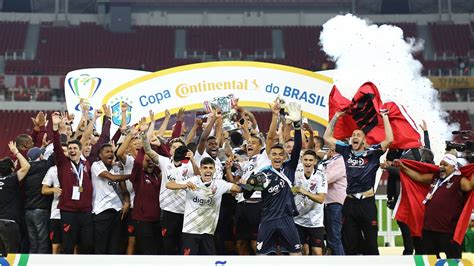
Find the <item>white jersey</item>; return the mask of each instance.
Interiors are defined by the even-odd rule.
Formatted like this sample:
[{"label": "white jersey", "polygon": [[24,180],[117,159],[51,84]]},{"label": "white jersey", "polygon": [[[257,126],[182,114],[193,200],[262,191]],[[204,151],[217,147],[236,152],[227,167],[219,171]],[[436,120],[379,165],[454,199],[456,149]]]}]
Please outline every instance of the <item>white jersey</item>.
[{"label": "white jersey", "polygon": [[214,160],[215,164],[215,169],[216,169],[213,179],[223,179],[224,168],[223,167],[222,163],[218,157],[215,158],[215,159],[210,156],[207,152],[205,149],[202,155],[197,150],[196,153],[194,156],[195,163],[199,166],[202,159],[203,158],[208,157]]},{"label": "white jersey", "polygon": [[[323,205],[313,201],[306,196],[299,193],[295,194],[295,203],[299,213],[299,215],[294,218],[295,223],[301,226],[308,227],[323,227],[324,215],[324,209]],[[308,180],[306,178],[303,172],[300,171],[295,173],[295,177],[294,186],[303,188],[313,194],[322,193],[326,194],[328,186],[326,177],[323,171],[318,167]]]},{"label": "white jersey", "polygon": [[[271,162],[265,150],[266,149],[262,149],[259,154],[254,155],[254,156],[247,161],[240,163],[240,166],[242,171],[242,175],[241,179],[243,180],[247,180],[250,176],[250,175],[261,171],[263,168],[271,165]],[[261,197],[261,191],[256,191],[252,194],[251,198],[254,199],[260,199]],[[236,199],[239,203],[244,201],[243,193],[239,193],[236,195]]]},{"label": "white jersey", "polygon": [[[202,181],[200,176],[194,176],[187,181],[194,183],[198,187],[194,191],[189,189],[185,191],[186,193],[186,200],[182,233],[199,234],[209,234],[213,235],[217,226],[222,198],[223,193],[228,193],[234,185],[221,179],[213,179],[210,185],[206,186]],[[182,182],[183,185],[186,182]]]},{"label": "white jersey", "polygon": [[[57,168],[56,166],[51,166],[53,167],[50,167],[45,176],[42,182],[43,185],[46,185],[52,187],[60,187],[60,185],[58,177]],[[51,209],[50,219],[59,219],[61,218],[60,214],[60,210],[57,207],[59,202],[59,198],[58,194],[54,193],[52,202]]]},{"label": "white jersey", "polygon": [[[134,158],[131,156],[127,155],[125,164],[123,167],[123,174],[126,175],[130,175],[132,171],[134,162]],[[130,208],[133,208],[134,204],[135,192],[133,188],[133,185],[131,181],[127,179],[125,182],[127,190],[128,190],[130,197]]]},{"label": "white jersey", "polygon": [[174,181],[178,183],[186,183],[190,177],[194,176],[194,172],[193,167],[191,162],[186,163],[182,163],[180,166],[176,167],[173,161],[169,158],[163,156],[159,156],[159,166],[161,170],[162,174],[162,179],[160,191],[160,209],[175,213],[184,214],[185,208],[185,204],[186,192],[183,190],[171,190],[166,188],[166,184],[171,181]]},{"label": "white jersey", "polygon": [[93,195],[92,208],[93,208],[92,213],[99,214],[104,211],[108,209],[114,209],[118,211],[122,208],[122,202],[119,196],[116,191],[116,189],[119,189],[119,182],[115,182],[99,176],[102,173],[107,171],[114,175],[119,175],[120,171],[116,167],[112,167],[109,171],[102,161],[97,161],[92,164],[91,170],[92,174]]}]

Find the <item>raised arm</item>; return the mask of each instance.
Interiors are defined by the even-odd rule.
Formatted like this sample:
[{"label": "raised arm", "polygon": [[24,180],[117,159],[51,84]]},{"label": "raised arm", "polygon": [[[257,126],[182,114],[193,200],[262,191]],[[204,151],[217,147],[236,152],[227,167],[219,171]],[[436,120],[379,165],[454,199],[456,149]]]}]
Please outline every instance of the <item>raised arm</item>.
[{"label": "raised arm", "polygon": [[99,174],[100,178],[101,177],[115,182],[122,181],[126,180],[130,178],[130,175],[119,175],[111,174],[111,173],[107,171],[104,171]]},{"label": "raised arm", "polygon": [[432,181],[434,176],[434,173],[430,173],[422,174],[408,167],[401,162],[397,160],[394,166],[397,166],[401,169],[399,170],[403,172],[406,174],[412,179],[418,182],[425,184],[431,184]]},{"label": "raised arm", "polygon": [[393,141],[394,137],[393,138],[393,133],[392,129],[388,116],[388,111],[381,111],[381,115],[383,119],[385,135],[385,141],[384,139],[381,143],[381,147],[384,152],[387,150]]},{"label": "raised arm", "polygon": [[159,129],[158,130],[157,135],[161,137],[163,137],[167,127],[168,126],[171,115],[169,111],[167,110],[165,110],[165,117]]},{"label": "raised arm", "polygon": [[172,134],[171,139],[178,138],[180,138],[182,133],[185,110],[184,108],[180,108],[176,116],[176,121]]},{"label": "raised arm", "polygon": [[314,149],[315,147],[314,136],[314,132],[310,124],[308,123],[304,123],[303,125],[303,129],[309,133],[309,139],[307,143],[307,149]]},{"label": "raised arm", "polygon": [[[299,160],[302,147],[301,124],[301,106],[294,102],[290,102],[287,107],[288,111],[287,120],[292,122],[293,124],[295,134],[294,135],[294,146],[291,155],[289,166],[292,169],[296,170]],[[294,180],[294,174],[293,177]]]},{"label": "raised arm", "polygon": [[126,152],[131,141],[136,134],[137,132],[138,131],[134,128],[136,127],[131,127],[128,132],[122,143],[118,148],[116,152],[116,156],[123,162],[127,161],[126,160]]},{"label": "raised arm", "polygon": [[193,125],[188,134],[185,141],[186,145],[192,142],[196,135],[196,134],[198,127],[202,127],[202,119],[198,118],[196,118],[195,121],[194,125]]},{"label": "raised arm", "polygon": [[270,107],[272,112],[272,117],[269,129],[267,133],[266,144],[266,149],[265,149],[268,156],[270,155],[270,149],[273,144],[276,134],[278,123],[278,118],[280,109],[280,105],[278,97],[274,102],[273,104],[269,104]]},{"label": "raised arm", "polygon": [[338,139],[334,138],[334,129],[337,122],[340,116],[344,115],[344,112],[339,111],[335,113],[335,114],[329,123],[329,124],[326,128],[324,135],[324,139],[325,143],[329,146],[330,149],[335,149],[337,140]]},{"label": "raised arm", "polygon": [[83,146],[87,145],[92,135],[95,124],[98,118],[102,116],[103,114],[102,110],[98,109],[96,109],[94,113],[94,116],[92,120],[90,121],[82,135],[80,141],[82,145]]},{"label": "raised arm", "polygon": [[423,130],[424,136],[424,140],[425,148],[430,149],[431,149],[430,140],[428,131],[427,124],[425,120],[422,120],[422,124],[419,125],[422,130]]},{"label": "raised arm", "polygon": [[20,165],[20,169],[17,172],[17,176],[19,181],[23,180],[23,179],[27,174],[30,168],[30,164],[29,163],[26,159],[18,150],[16,146],[16,143],[12,141],[11,140],[8,144],[9,148],[11,153],[15,155],[16,159],[17,158]]},{"label": "raised arm", "polygon": [[[143,145],[143,148],[145,152],[145,154],[149,156],[152,161],[156,164],[159,164],[159,154],[152,149],[149,141],[146,134],[144,132],[147,130],[143,128],[142,126],[140,130],[143,132],[140,135],[141,140]],[[141,130],[143,129],[144,131]]]},{"label": "raised arm", "polygon": [[204,150],[205,150],[205,146],[207,139],[209,136],[215,123],[216,119],[216,114],[214,113],[213,115],[208,117],[209,121],[209,122],[202,134],[198,144],[197,151],[199,154],[203,154]]}]

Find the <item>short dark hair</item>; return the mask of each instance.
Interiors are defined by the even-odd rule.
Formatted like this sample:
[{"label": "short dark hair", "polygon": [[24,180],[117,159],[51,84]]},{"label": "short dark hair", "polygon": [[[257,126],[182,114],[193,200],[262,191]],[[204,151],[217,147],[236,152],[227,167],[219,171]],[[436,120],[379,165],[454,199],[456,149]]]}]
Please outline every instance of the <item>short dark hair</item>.
[{"label": "short dark hair", "polygon": [[195,142],[191,142],[186,145],[188,149],[194,153],[195,153],[197,149],[197,144]]},{"label": "short dark hair", "polygon": [[12,169],[14,166],[13,160],[9,157],[4,157],[4,158],[0,160],[0,176],[4,177],[9,175],[12,173]]},{"label": "short dark hair", "polygon": [[295,142],[294,141],[294,138],[288,138],[285,142],[285,143],[291,141]]},{"label": "short dark hair", "polygon": [[323,138],[319,136],[315,136],[314,139],[315,142],[320,144],[321,149],[324,145],[326,143],[324,142],[324,138]]},{"label": "short dark hair", "polygon": [[207,141],[214,139],[218,139],[214,136],[208,136],[206,140]]},{"label": "short dark hair", "polygon": [[284,151],[284,148],[282,144],[278,143],[277,143],[273,145],[272,145],[270,149],[270,150],[275,149],[283,149]]},{"label": "short dark hair", "polygon": [[254,138],[257,139],[260,145],[263,145],[263,141],[262,140],[259,136],[255,134],[251,134],[250,138]]},{"label": "short dark hair", "polygon": [[106,148],[109,147],[113,148],[113,146],[109,143],[106,143],[102,144],[99,150],[99,154],[100,153]]},{"label": "short dark hair", "polygon": [[215,162],[212,158],[208,157],[205,157],[201,160],[200,165],[200,166],[207,165],[211,165],[215,166]]},{"label": "short dark hair", "polygon": [[175,143],[178,142],[182,144],[184,146],[186,145],[184,141],[180,138],[175,138],[171,140],[170,140],[169,144],[170,146]]},{"label": "short dark hair", "polygon": [[79,146],[79,149],[82,149],[82,145],[80,141],[76,139],[74,139],[67,142],[67,144],[68,146],[72,144],[75,144]]},{"label": "short dark hair", "polygon": [[30,136],[27,134],[21,134],[17,136],[15,141],[16,143],[16,147],[19,148],[29,148],[26,145],[29,140],[31,140],[31,136]]},{"label": "short dark hair", "polygon": [[307,149],[303,154],[303,156],[307,155],[311,155],[312,156],[316,159],[320,159],[319,158],[314,150],[310,149]]}]

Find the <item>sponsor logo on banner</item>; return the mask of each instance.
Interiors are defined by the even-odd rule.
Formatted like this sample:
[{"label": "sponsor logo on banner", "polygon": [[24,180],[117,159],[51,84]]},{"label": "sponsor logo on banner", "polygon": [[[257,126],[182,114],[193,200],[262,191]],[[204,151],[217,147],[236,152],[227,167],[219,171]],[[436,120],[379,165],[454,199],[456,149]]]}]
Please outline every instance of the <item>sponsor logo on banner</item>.
[{"label": "sponsor logo on banner", "polygon": [[111,105],[112,115],[112,120],[113,124],[120,127],[122,122],[122,115],[121,106],[123,102],[127,103],[128,104],[128,108],[126,112],[126,125],[130,124],[131,120],[132,110],[132,104],[134,103],[127,98],[125,99],[121,98],[123,99],[116,99],[114,104]]},{"label": "sponsor logo on banner", "polygon": [[242,80],[232,80],[211,82],[209,81],[204,81],[194,84],[189,84],[185,83],[179,84],[176,88],[176,95],[181,98],[186,98],[194,94],[198,94],[204,92],[213,91],[230,90],[235,91],[233,90],[247,91],[254,90],[258,90],[260,86],[259,85],[256,79],[250,80],[244,79]]},{"label": "sponsor logo on banner", "polygon": [[[92,77],[88,74],[83,74],[78,77],[70,77],[67,82],[71,91],[76,95],[78,99],[77,104],[75,108],[76,111],[80,111],[80,99],[87,101],[85,102],[90,102],[90,100],[97,92],[102,82],[102,79],[98,77]],[[89,110],[93,110],[93,106],[91,106]]]}]

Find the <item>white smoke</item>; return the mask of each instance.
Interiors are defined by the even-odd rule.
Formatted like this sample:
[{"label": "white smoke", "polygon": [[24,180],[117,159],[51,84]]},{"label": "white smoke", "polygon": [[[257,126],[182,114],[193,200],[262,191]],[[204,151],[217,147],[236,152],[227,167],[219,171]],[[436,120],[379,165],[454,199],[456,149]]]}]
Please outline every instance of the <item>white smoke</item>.
[{"label": "white smoke", "polygon": [[[399,104],[404,105],[411,117],[420,125],[422,120],[427,122],[431,143],[431,147],[437,159],[444,153],[445,140],[451,139],[451,131],[457,130],[457,125],[448,125],[445,120],[446,114],[441,108],[437,98],[437,91],[433,89],[431,82],[428,78],[421,76],[422,64],[413,58],[412,53],[419,51],[423,48],[423,42],[419,40],[404,40],[402,29],[391,25],[375,25],[368,21],[348,14],[335,17],[324,23],[320,38],[320,43],[324,51],[336,64],[336,70],[334,74],[334,82],[343,96],[349,99],[353,97],[358,88],[366,81],[371,81],[379,88],[383,103],[391,100]],[[420,128],[420,136],[424,136]]]}]

